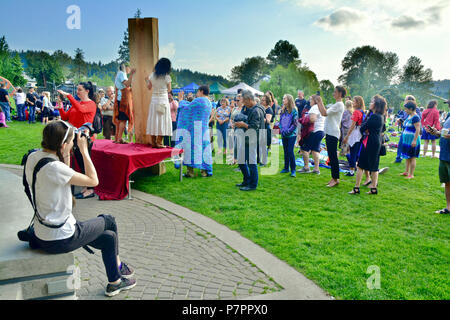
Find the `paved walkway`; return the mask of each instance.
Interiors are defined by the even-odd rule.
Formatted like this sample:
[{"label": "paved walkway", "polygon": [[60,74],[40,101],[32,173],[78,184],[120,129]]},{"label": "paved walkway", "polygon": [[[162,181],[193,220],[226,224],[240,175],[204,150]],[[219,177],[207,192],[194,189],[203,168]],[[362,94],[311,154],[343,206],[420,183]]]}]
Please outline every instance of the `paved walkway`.
[{"label": "paved walkway", "polygon": [[[183,300],[252,299],[332,299],[328,294],[298,272],[263,249],[231,230],[202,215],[157,197],[133,190],[131,200],[116,201],[78,200],[74,209],[76,219],[82,221],[94,218],[100,214],[110,214],[116,217],[119,230],[120,258],[135,268],[137,283],[136,287],[113,298],[104,297],[104,288],[107,281],[100,251],[93,256],[82,249],[75,251],[75,258],[81,270],[81,288],[76,292],[79,299]],[[18,166],[0,165],[0,170],[7,170],[21,177],[22,171]]]}]

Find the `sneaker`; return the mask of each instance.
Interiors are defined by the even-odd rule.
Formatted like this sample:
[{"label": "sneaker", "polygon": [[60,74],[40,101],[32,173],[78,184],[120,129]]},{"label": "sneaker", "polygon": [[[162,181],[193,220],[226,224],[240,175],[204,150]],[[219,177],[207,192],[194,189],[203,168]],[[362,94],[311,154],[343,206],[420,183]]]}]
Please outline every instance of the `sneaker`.
[{"label": "sneaker", "polygon": [[296,171],[299,173],[303,173],[301,174],[308,173],[312,173],[312,171],[308,168],[309,169],[303,168]]},{"label": "sneaker", "polygon": [[354,175],[354,172],[349,172],[345,174],[345,176],[352,177],[354,177],[355,173]]},{"label": "sneaker", "polygon": [[111,284],[108,284],[105,292],[105,296],[112,297],[118,294],[123,290],[129,290],[136,286],[137,283],[135,279],[133,279],[121,278],[121,279],[120,283],[115,285]]},{"label": "sneaker", "polygon": [[129,279],[130,278],[134,275],[134,270],[125,263],[123,261],[120,269],[121,270],[119,270],[122,277],[125,278]]},{"label": "sneaker", "polygon": [[385,167],[385,168],[380,169],[379,174],[383,174],[387,172],[388,170],[389,172],[389,167]]},{"label": "sneaker", "polygon": [[296,177],[296,172],[295,171],[291,172],[291,176],[290,174],[291,177]]},{"label": "sneaker", "polygon": [[320,175],[321,174],[319,170],[313,170],[312,173],[318,175]]},{"label": "sneaker", "polygon": [[284,174],[285,173],[289,173],[289,170],[285,169],[283,169],[280,173]]}]

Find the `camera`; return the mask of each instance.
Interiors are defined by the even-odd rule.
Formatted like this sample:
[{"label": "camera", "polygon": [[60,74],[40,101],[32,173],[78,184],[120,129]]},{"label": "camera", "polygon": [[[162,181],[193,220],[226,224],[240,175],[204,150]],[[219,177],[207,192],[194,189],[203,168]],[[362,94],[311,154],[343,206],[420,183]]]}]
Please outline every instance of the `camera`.
[{"label": "camera", "polygon": [[[74,150],[78,149],[77,140],[77,134],[80,133],[81,133],[81,137],[85,137],[87,139],[88,145],[89,147],[92,143],[91,137],[92,137],[94,133],[94,129],[90,123],[85,123],[87,124],[83,124],[80,128],[74,130],[74,143],[73,148]],[[88,134],[86,134],[86,131],[88,131]]]}]

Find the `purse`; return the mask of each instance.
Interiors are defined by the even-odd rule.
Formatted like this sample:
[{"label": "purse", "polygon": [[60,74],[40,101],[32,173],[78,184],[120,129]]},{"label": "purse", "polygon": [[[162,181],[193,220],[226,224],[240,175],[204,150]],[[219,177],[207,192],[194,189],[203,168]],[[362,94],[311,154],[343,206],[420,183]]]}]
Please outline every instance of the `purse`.
[{"label": "purse", "polygon": [[157,114],[158,113],[162,115],[166,113],[166,106],[163,104],[157,104],[156,107]]}]

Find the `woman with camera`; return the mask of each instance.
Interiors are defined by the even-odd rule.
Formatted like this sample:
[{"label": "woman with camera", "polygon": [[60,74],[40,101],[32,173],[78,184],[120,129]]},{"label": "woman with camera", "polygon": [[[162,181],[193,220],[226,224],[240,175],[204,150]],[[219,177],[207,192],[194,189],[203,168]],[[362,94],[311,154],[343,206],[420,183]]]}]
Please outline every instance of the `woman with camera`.
[{"label": "woman with camera", "polygon": [[[119,259],[117,228],[114,217],[107,215],[102,215],[94,219],[82,222],[77,222],[72,212],[73,200],[71,193],[71,185],[95,187],[98,183],[97,173],[89,155],[87,139],[79,133],[75,134],[75,129],[63,121],[56,121],[49,124],[44,128],[42,144],[43,149],[30,154],[26,162],[25,173],[28,184],[32,186],[34,169],[41,159],[49,158],[53,161],[45,164],[37,174],[34,188],[35,204],[37,212],[34,219],[34,229],[33,242],[41,249],[51,254],[58,254],[71,252],[87,245],[102,251],[102,256],[109,282],[105,292],[106,296],[114,296],[122,290],[127,290],[133,288],[137,282],[131,278],[135,272]],[[76,173],[70,166],[70,153],[74,144],[74,139],[78,140],[77,145],[83,159],[86,174]]]},{"label": "woman with camera", "polygon": [[[93,86],[91,82],[82,82],[77,87],[77,96],[81,99],[78,101],[71,95],[59,89],[58,93],[62,95],[64,99],[67,98],[70,102],[72,106],[67,112],[59,106],[58,110],[61,116],[61,119],[67,121],[76,128],[80,128],[87,123],[93,123],[97,108],[95,101]],[[80,194],[74,195],[78,199],[84,199],[91,198],[95,196],[94,192],[92,188],[85,188]],[[78,150],[75,150],[74,156],[82,173],[85,173],[84,163],[82,156]],[[92,147],[92,144],[88,146],[89,153]]]}]

